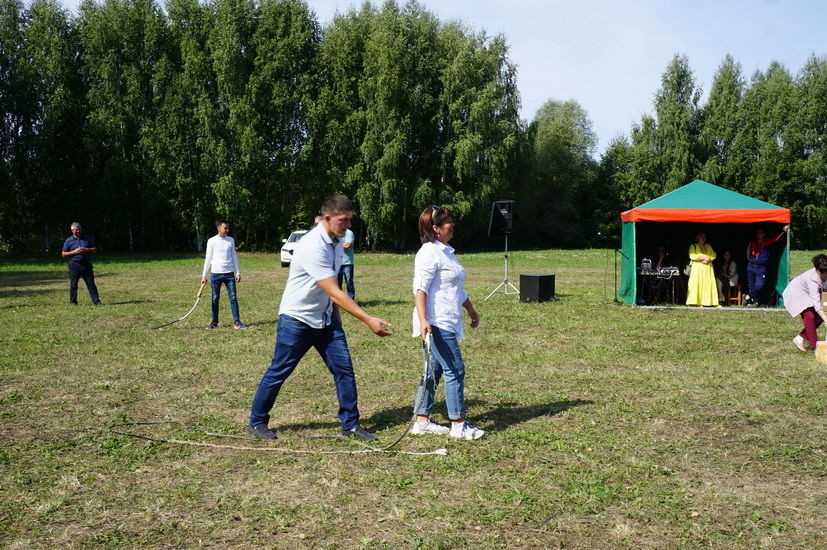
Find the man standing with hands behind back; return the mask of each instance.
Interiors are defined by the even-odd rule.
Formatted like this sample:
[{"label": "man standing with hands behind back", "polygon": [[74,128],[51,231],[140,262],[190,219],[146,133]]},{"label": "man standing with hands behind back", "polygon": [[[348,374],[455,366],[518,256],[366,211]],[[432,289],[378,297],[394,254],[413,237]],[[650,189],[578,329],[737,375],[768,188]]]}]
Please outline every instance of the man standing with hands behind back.
[{"label": "man standing with hands behind back", "polygon": [[212,309],[212,316],[211,323],[205,328],[210,329],[218,328],[219,323],[218,315],[221,285],[226,285],[234,323],[233,328],[242,330],[248,328],[240,320],[236,289],[236,283],[240,282],[240,271],[233,238],[229,236],[229,223],[225,220],[220,218],[215,222],[217,234],[208,240],[205,260],[201,280],[202,286],[207,280],[207,273],[211,271]]},{"label": "man standing with hands behind back", "polygon": [[377,438],[359,425],[359,415],[355,374],[340,316],[341,308],[361,321],[378,336],[383,337],[390,334],[385,327],[391,327],[390,323],[367,313],[340,289],[337,279],[343,256],[343,239],[351,223],[353,206],[350,200],[341,194],[326,198],[322,206],[322,220],[299,241],[292,258],[288,279],[280,304],[274,355],[262,378],[252,404],[248,431],[259,438],[276,439],[276,435],[268,426],[271,411],[281,387],[310,348],[315,347],[333,376],[339,405],[338,415],[343,435],[371,441]]},{"label": "man standing with hands behind back", "polygon": [[83,278],[92,301],[96,305],[102,305],[94,279],[94,274],[91,259],[91,254],[96,253],[97,249],[92,237],[83,234],[81,223],[73,222],[70,228],[72,235],[65,240],[62,250],[62,257],[69,258],[68,267],[70,285],[69,300],[70,305],[77,305],[77,290],[79,278]]}]

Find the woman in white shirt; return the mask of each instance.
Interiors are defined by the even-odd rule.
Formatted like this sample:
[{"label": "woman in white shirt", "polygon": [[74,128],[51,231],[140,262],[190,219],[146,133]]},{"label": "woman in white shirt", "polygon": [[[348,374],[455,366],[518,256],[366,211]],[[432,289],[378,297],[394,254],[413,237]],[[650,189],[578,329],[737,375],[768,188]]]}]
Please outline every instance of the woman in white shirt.
[{"label": "woman in white shirt", "polygon": [[[415,258],[413,289],[415,305],[413,316],[413,336],[419,336],[424,340],[430,339],[431,362],[424,388],[421,382],[416,401],[421,402],[417,413],[417,421],[411,430],[412,434],[448,434],[454,438],[472,440],[482,437],[484,432],[465,420],[464,383],[464,364],[458,342],[464,336],[462,312],[464,307],[471,318],[471,328],[479,326],[479,317],[464,289],[466,273],[454,254],[454,249],[446,243],[453,237],[454,224],[450,209],[438,206],[428,206],[419,217],[419,234],[423,244]],[[451,428],[432,422],[430,416],[437,384],[444,377],[444,392]]]}]

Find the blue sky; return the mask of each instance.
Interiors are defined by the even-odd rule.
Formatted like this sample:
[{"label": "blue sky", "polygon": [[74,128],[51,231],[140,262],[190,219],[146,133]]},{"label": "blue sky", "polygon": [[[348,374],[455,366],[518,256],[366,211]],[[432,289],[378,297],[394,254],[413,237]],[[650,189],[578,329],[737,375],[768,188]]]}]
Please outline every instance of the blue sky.
[{"label": "blue sky", "polygon": [[[510,46],[511,59],[517,66],[523,118],[531,120],[544,101],[576,99],[588,113],[599,141],[597,150],[602,152],[610,140],[619,133],[628,134],[632,123],[652,109],[652,100],[665,67],[677,52],[688,57],[698,83],[706,93],[717,68],[728,52],[740,63],[747,78],[756,70],[765,70],[772,60],[779,61],[794,73],[798,72],[811,54],[827,56],[827,0],[775,0],[729,1],[692,0],[419,0],[442,20],[460,19],[473,29],[505,35]],[[362,1],[342,0],[306,0],[323,25],[328,23],[337,11],[344,12]],[[78,0],[63,0],[66,7],[74,10]]]}]

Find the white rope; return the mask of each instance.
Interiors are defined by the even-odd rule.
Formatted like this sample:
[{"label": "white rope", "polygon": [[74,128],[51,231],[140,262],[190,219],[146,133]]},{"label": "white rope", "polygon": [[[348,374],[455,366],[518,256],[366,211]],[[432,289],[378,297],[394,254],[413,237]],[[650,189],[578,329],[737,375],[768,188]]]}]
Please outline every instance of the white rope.
[{"label": "white rope", "polygon": [[181,321],[185,319],[194,311],[198,304],[202,295],[203,289],[206,283],[207,282],[203,282],[199,288],[195,302],[191,309],[183,316],[175,320],[153,328],[153,330],[157,330]]},{"label": "white rope", "polygon": [[301,437],[297,439],[340,439],[350,441],[366,448],[358,450],[327,450],[295,449],[284,447],[259,447],[236,445],[228,445],[176,439],[165,439],[117,430],[115,428],[120,426],[173,424],[183,426],[191,430],[197,431],[209,436],[247,440],[256,440],[258,439],[228,434],[221,434],[212,432],[174,420],[149,422],[133,422],[114,425],[109,428],[114,432],[118,434],[149,441],[218,449],[226,449],[244,451],[278,452],[302,454],[356,454],[379,453],[392,453],[416,456],[441,455],[447,455],[447,449],[443,447],[433,451],[423,452],[396,450],[392,449],[408,434],[416,421],[417,413],[425,396],[427,378],[432,358],[431,353],[431,336],[429,335],[423,342],[424,351],[423,370],[421,381],[422,392],[417,391],[417,398],[414,405],[413,416],[400,436],[390,444],[380,447],[376,447],[355,439],[351,439],[341,436],[329,436],[325,435]]}]

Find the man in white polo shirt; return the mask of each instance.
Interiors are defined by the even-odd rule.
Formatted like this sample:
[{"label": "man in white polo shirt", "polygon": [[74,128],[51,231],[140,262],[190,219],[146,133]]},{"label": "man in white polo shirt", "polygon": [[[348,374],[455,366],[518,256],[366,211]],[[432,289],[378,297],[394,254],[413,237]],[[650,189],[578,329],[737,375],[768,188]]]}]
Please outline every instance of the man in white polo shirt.
[{"label": "man in white polo shirt", "polygon": [[356,382],[351,359],[340,317],[341,308],[367,325],[376,335],[383,337],[391,334],[384,328],[392,325],[379,318],[370,316],[340,289],[337,279],[343,256],[343,238],[351,224],[353,205],[347,197],[335,195],[323,201],[321,222],[300,240],[293,254],[287,283],[281,301],[274,354],[270,365],[265,372],[253,400],[248,431],[259,438],[276,439],[276,434],[268,428],[271,410],[281,387],[310,347],[316,348],[333,376],[339,403],[338,415],[344,435],[371,441],[377,438],[359,425]]},{"label": "man in white polo shirt", "polygon": [[205,328],[210,329],[218,328],[219,322],[219,304],[221,285],[226,285],[233,318],[233,328],[238,329],[244,329],[248,328],[240,320],[236,289],[236,283],[240,282],[240,272],[233,238],[229,236],[229,223],[223,219],[219,219],[215,222],[217,234],[208,240],[201,282],[206,284],[208,272],[211,272],[212,305],[212,316],[211,323]]}]

